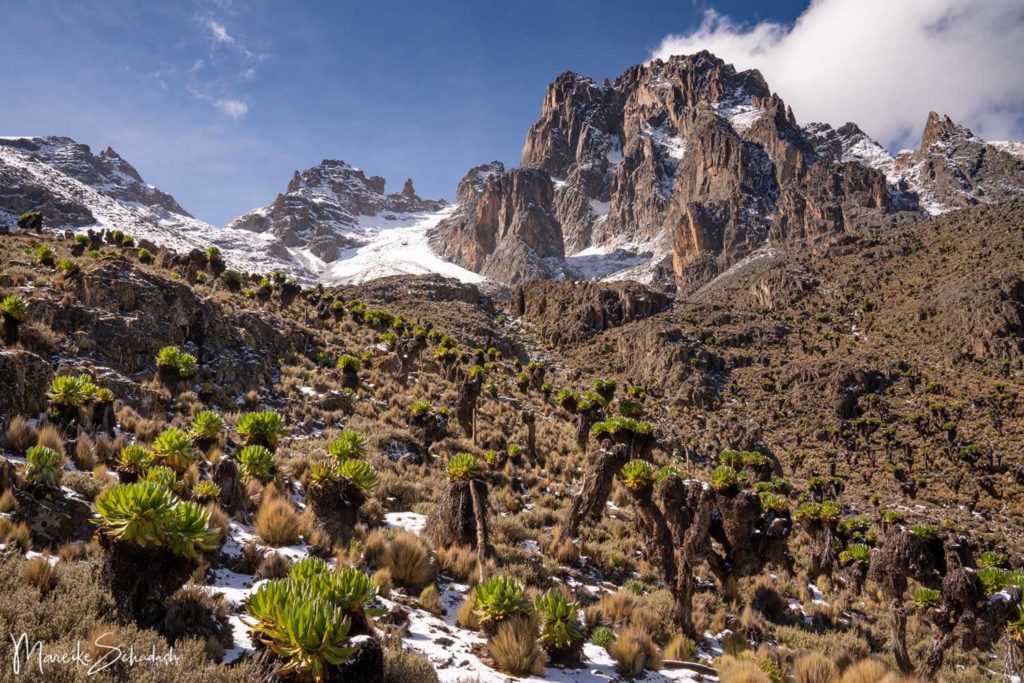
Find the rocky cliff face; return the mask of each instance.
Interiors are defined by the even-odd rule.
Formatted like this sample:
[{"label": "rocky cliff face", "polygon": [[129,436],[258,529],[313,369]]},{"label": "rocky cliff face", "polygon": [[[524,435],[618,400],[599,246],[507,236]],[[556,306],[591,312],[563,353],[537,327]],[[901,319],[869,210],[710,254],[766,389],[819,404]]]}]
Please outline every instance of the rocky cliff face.
[{"label": "rocky cliff face", "polygon": [[916,150],[904,150],[895,157],[896,172],[918,191],[923,208],[932,214],[936,214],[981,203],[989,203],[1024,195],[1024,148],[1018,143],[990,143],[976,136],[967,128],[956,124],[948,117],[932,112],[928,118],[920,147]]},{"label": "rocky cliff face", "polygon": [[307,249],[320,260],[330,262],[338,258],[342,250],[368,243],[371,235],[360,225],[360,216],[438,211],[446,205],[445,200],[423,200],[416,193],[411,179],[407,179],[401,192],[386,195],[384,178],[377,176],[367,177],[363,171],[343,161],[325,159],[321,164],[294,174],[285,193],[281,194],[270,204],[236,218],[228,227],[272,234],[289,247]]},{"label": "rocky cliff face", "polygon": [[[947,120],[931,117],[921,149],[895,158],[852,123],[834,129],[826,124],[797,125],[794,115],[756,70],[739,72],[708,52],[632,67],[613,81],[599,85],[589,78],[567,71],[549,86],[538,121],[530,127],[522,153],[522,166],[544,170],[554,180],[554,200],[537,208],[539,213],[552,213],[561,228],[568,263],[556,272],[573,276],[574,255],[608,253],[617,248],[651,254],[649,271],[670,254],[674,283],[689,289],[709,280],[769,241],[812,237],[867,224],[882,224],[927,211],[939,212],[977,201],[992,201],[1024,189],[1014,146],[990,146]],[[460,232],[465,238],[450,246],[449,258],[458,259],[485,248],[492,235],[490,226],[467,219]],[[463,258],[466,267],[476,268],[474,258]],[[637,278],[636,267],[622,273]]]},{"label": "rocky cliff face", "polygon": [[470,170],[460,183],[457,192],[459,207],[453,215],[440,222],[430,235],[430,246],[441,256],[466,268],[504,282],[513,283],[536,277],[548,278],[557,275],[558,262],[565,256],[560,223],[551,208],[554,202],[554,185],[547,172],[539,168],[525,168],[506,171],[500,162],[494,162]]}]

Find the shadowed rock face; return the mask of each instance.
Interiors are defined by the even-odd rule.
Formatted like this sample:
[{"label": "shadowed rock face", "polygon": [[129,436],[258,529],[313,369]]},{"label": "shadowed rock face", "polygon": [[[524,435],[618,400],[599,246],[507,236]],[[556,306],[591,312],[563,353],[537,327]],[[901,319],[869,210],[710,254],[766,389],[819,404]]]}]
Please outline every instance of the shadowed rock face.
[{"label": "shadowed rock face", "polygon": [[[769,242],[812,237],[895,222],[894,213],[912,217],[982,201],[994,201],[1023,190],[1016,147],[988,145],[947,119],[931,116],[921,150],[895,158],[851,122],[836,129],[823,123],[799,127],[793,114],[756,70],[740,72],[708,52],[635,66],[603,85],[571,71],[559,75],[546,91],[539,120],[530,127],[522,153],[522,166],[542,169],[555,180],[553,201],[538,208],[558,220],[567,255],[594,246],[642,245],[657,256],[671,255],[673,280],[684,292],[693,290]],[[459,243],[452,252],[468,255],[491,244],[495,226],[466,213],[461,230],[474,244]],[[568,272],[549,265],[534,275],[560,276]],[[469,257],[460,262],[475,270],[480,260]]]},{"label": "shadowed rock face", "polygon": [[667,309],[671,302],[668,296],[633,282],[600,283],[584,282],[548,282],[536,280],[519,285],[511,295],[510,312],[528,322],[549,342],[556,345],[566,345],[605,330],[654,315]]},{"label": "shadowed rock face", "polygon": [[552,258],[559,260],[565,256],[561,227],[551,208],[554,198],[554,187],[548,172],[535,168],[516,169],[506,172],[500,161],[472,169],[460,182],[457,193],[460,203],[459,209],[450,217],[442,221],[431,233],[430,245],[439,255],[466,268],[505,282],[514,283],[536,277],[550,277],[555,273],[544,260]]},{"label": "shadowed rock face", "polygon": [[424,200],[417,196],[411,179],[407,179],[400,193],[385,194],[385,179],[378,176],[367,177],[363,171],[343,161],[325,160],[320,164],[300,172],[296,171],[284,194],[279,195],[272,203],[236,218],[227,226],[257,232],[270,232],[289,247],[307,248],[320,259],[329,262],[338,258],[341,250],[359,246],[369,241],[359,225],[359,216],[375,216],[385,213],[403,213],[437,211],[446,205],[445,200]]}]

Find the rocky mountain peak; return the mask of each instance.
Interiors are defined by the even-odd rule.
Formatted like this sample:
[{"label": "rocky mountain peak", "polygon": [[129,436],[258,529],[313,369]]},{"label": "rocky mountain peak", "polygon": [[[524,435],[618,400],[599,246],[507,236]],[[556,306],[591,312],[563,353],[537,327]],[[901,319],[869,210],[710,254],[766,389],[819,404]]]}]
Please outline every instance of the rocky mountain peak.
[{"label": "rocky mountain peak", "polygon": [[[88,145],[78,143],[70,138],[58,136],[36,136],[17,138],[0,138],[0,148],[7,148],[30,159],[47,165],[117,201],[134,203],[190,218],[191,216],[171,195],[145,183],[137,170],[110,147],[95,156]],[[59,224],[79,225],[81,220],[92,221],[87,217],[88,211],[75,210],[67,206],[52,218]]]},{"label": "rocky mountain peak", "polygon": [[430,235],[430,245],[442,257],[466,268],[501,281],[513,283],[537,277],[552,277],[558,273],[558,263],[565,255],[561,226],[551,207],[554,201],[554,184],[545,169],[533,167],[515,169],[506,172],[500,161],[473,168],[459,185],[459,206],[454,214],[440,222]]},{"label": "rocky mountain peak", "polygon": [[273,234],[288,247],[306,249],[314,256],[324,262],[335,261],[342,250],[365,245],[372,235],[361,226],[360,217],[387,214],[406,214],[438,211],[448,204],[443,200],[423,200],[416,195],[411,179],[407,179],[400,193],[385,194],[385,178],[378,176],[367,176],[364,171],[342,160],[326,159],[319,164],[294,174],[284,194],[279,195],[272,203],[234,219],[228,227]]},{"label": "rocky mountain peak", "polygon": [[973,133],[965,127],[956,125],[948,115],[943,116],[933,111],[928,114],[919,151],[924,152],[937,143],[949,140],[954,137],[968,138],[973,137]]},{"label": "rocky mountain peak", "polygon": [[505,165],[500,161],[493,161],[470,169],[458,184],[456,191],[456,203],[462,205],[476,200],[477,195],[481,193],[488,181],[493,177],[502,175],[505,171]]},{"label": "rocky mountain peak", "polygon": [[[568,258],[592,264],[602,254],[622,265],[621,276],[644,279],[636,264],[645,260],[650,278],[671,261],[675,284],[691,289],[722,272],[771,241],[812,237],[865,225],[884,224],[955,207],[1018,193],[1024,185],[1017,172],[1021,159],[1011,144],[993,148],[947,118],[931,114],[920,150],[899,160],[852,122],[835,128],[823,123],[800,127],[793,112],[755,69],[740,71],[708,51],[635,65],[602,85],[573,71],[560,74],[547,88],[538,120],[529,128],[521,156],[522,166],[543,169],[554,181],[554,200],[539,210],[557,220]],[[492,242],[488,225],[459,226],[465,265],[479,261],[469,256]],[[463,181],[456,201],[472,206],[480,198],[479,184]],[[608,267],[591,268],[608,278]]]}]

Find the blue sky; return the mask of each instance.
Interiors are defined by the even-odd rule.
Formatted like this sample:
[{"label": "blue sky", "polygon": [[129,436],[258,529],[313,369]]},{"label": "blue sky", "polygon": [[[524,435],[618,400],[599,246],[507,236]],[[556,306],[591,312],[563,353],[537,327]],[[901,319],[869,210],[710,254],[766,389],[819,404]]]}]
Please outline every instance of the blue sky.
[{"label": "blue sky", "polygon": [[602,80],[650,58],[709,49],[739,68],[759,68],[801,121],[854,122],[892,150],[917,145],[928,111],[939,110],[988,139],[1024,139],[1024,8],[1019,0],[685,0],[477,0],[473,1],[305,0],[0,0],[0,92],[0,135],[62,134],[91,145],[95,152],[112,145],[152,183],[169,192],[198,217],[218,225],[271,200],[284,189],[294,171],[337,157],[386,178],[393,192],[411,175],[421,196],[451,198],[457,182],[469,167],[494,159],[516,165],[527,128],[537,117],[547,84],[561,71],[573,70]]},{"label": "blue sky", "polygon": [[[198,217],[218,225],[247,210],[266,203],[284,189],[293,171],[338,157],[386,179],[392,192],[410,175],[422,196],[451,198],[458,180],[471,166],[497,158],[516,165],[528,125],[537,117],[546,85],[561,71],[574,70],[601,80],[647,59],[666,34],[694,30],[709,5],[691,0],[652,2],[577,1],[451,2],[209,0],[164,3],[129,0],[0,0],[0,25],[7,27],[0,45],[1,135],[62,134],[90,145],[96,153],[109,144],[137,167],[146,180],[168,191]],[[745,21],[793,21],[805,2],[714,2],[716,10]]]}]

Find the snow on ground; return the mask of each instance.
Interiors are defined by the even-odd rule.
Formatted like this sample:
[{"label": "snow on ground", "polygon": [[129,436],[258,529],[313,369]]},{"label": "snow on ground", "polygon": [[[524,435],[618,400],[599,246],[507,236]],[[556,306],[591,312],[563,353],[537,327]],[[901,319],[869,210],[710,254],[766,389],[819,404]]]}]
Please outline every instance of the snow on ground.
[{"label": "snow on ground", "polygon": [[314,256],[307,255],[321,281],[326,285],[363,283],[376,278],[398,275],[416,275],[434,273],[471,283],[484,282],[483,276],[443,260],[434,253],[427,241],[428,232],[453,211],[455,207],[448,207],[438,212],[398,215],[389,220],[387,214],[372,217],[360,216],[360,225],[370,237],[367,244],[341,252],[338,259],[330,263],[316,262]]},{"label": "snow on ground", "polygon": [[272,236],[231,229],[219,229],[199,220],[168,211],[161,207],[118,201],[54,168],[12,148],[0,146],[0,164],[15,168],[31,177],[67,202],[88,206],[96,221],[94,225],[78,228],[84,232],[87,228],[100,229],[118,229],[133,236],[137,242],[145,240],[181,251],[206,248],[211,245],[219,246],[230,268],[251,272],[267,272],[277,269],[285,271],[301,278],[304,274],[294,263],[274,255],[271,248],[276,241]]},{"label": "snow on ground", "polygon": [[568,275],[576,279],[612,281],[627,279],[643,282],[651,282],[653,275],[653,267],[669,252],[661,246],[662,241],[661,237],[647,240],[615,241],[589,247],[567,256],[565,260],[565,269]]},{"label": "snow on ground", "polygon": [[989,141],[989,144],[1001,151],[1020,157],[1024,157],[1024,141]]},{"label": "snow on ground", "polygon": [[[374,606],[387,610],[396,608],[408,611],[408,628],[402,642],[406,648],[424,653],[433,664],[442,683],[450,683],[461,679],[474,678],[480,683],[504,683],[515,680],[550,681],[565,683],[596,683],[622,680],[615,672],[613,660],[605,649],[588,643],[584,646],[585,662],[581,669],[546,668],[544,677],[532,676],[525,679],[517,679],[487,667],[473,651],[486,644],[484,638],[475,632],[460,628],[456,623],[456,612],[469,590],[469,585],[446,580],[442,578],[438,583],[440,601],[445,609],[445,615],[437,616],[399,600],[398,590],[388,598],[378,597]],[[262,584],[250,575],[219,568],[214,570],[212,584],[205,587],[210,593],[222,595],[232,608],[228,620],[232,627],[233,646],[225,650],[224,661],[231,663],[253,651],[249,628],[243,619],[245,599]],[[236,558],[248,542],[259,543],[259,539],[249,526],[232,521],[223,553]],[[673,669],[649,673],[635,680],[641,683],[664,683],[670,681],[710,681],[717,680],[686,669]],[[384,518],[387,527],[419,533],[425,524],[426,516],[408,511],[387,513]],[[273,548],[260,544],[261,549],[286,555],[293,562],[308,556],[308,547],[304,545]],[[570,579],[570,583],[575,583],[595,594],[602,592],[602,586],[584,585]],[[704,654],[704,660],[714,654],[713,648]]]},{"label": "snow on ground", "polygon": [[392,528],[403,529],[418,534],[422,531],[426,523],[426,516],[424,515],[412,512],[393,512],[385,514],[385,526]]}]

